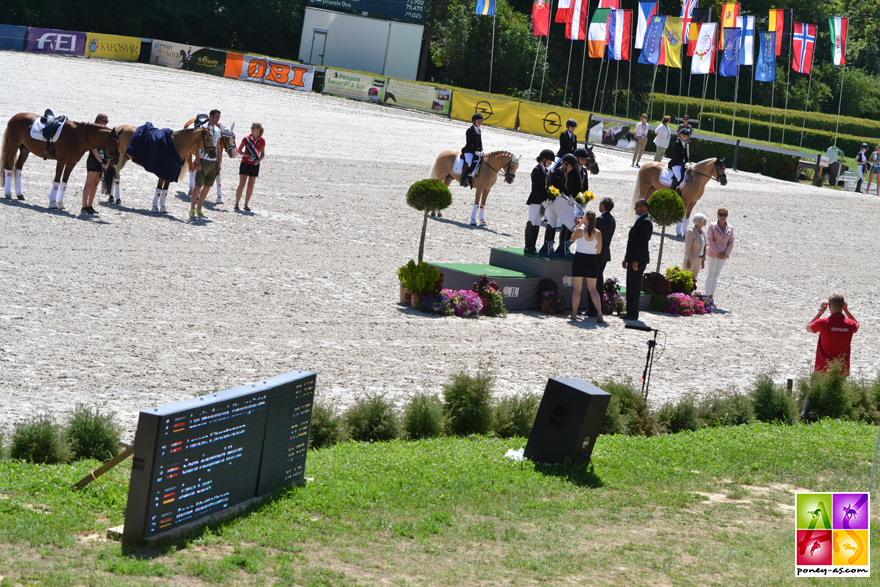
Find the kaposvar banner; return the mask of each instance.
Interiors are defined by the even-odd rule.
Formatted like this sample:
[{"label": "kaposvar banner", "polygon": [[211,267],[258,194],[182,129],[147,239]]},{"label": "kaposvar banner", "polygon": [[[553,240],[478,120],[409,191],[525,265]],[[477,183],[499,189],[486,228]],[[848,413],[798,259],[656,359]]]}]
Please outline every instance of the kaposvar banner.
[{"label": "kaposvar banner", "polygon": [[107,58],[134,61],[139,59],[141,47],[141,38],[93,33],[88,33],[86,43],[85,56],[90,57]]}]

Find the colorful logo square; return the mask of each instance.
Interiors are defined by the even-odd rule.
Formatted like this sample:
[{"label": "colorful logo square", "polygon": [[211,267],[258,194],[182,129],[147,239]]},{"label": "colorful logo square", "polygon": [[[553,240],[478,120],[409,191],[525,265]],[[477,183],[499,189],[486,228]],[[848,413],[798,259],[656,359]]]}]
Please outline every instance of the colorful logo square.
[{"label": "colorful logo square", "polygon": [[796,498],[796,577],[870,577],[870,497],[868,493],[836,493],[797,493]]},{"label": "colorful logo square", "polygon": [[865,530],[869,528],[868,507],[868,493],[835,493],[833,500],[833,528],[858,529]]},{"label": "colorful logo square", "polygon": [[833,557],[832,564],[840,566],[868,566],[869,543],[868,530],[833,531]]},{"label": "colorful logo square", "polygon": [[796,526],[798,530],[824,529],[828,530],[832,530],[832,512],[833,502],[831,493],[798,493],[796,497],[797,502],[796,506],[797,510],[797,515]]},{"label": "colorful logo square", "polygon": [[828,530],[817,531],[815,530],[797,530],[797,565],[826,566],[833,564],[833,555],[832,532]]}]

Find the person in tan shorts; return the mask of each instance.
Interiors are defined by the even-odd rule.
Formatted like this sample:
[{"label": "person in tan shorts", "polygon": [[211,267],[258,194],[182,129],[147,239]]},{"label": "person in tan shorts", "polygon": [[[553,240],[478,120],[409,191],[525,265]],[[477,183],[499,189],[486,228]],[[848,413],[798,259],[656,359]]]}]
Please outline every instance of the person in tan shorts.
[{"label": "person in tan shorts", "polygon": [[[200,149],[195,157],[196,169],[195,186],[191,198],[190,218],[205,218],[202,207],[209,191],[213,185],[218,173],[220,172],[223,154],[222,150],[218,148],[216,152],[216,159],[211,158],[208,152]],[[209,113],[209,122],[207,128],[214,134],[214,145],[216,149],[221,136],[221,130],[219,125],[220,111],[215,109]]]}]

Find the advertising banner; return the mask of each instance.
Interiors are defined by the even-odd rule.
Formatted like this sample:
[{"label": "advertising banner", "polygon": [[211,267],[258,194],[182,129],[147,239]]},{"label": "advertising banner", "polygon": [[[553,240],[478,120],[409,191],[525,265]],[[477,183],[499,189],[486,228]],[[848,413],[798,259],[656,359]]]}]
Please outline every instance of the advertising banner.
[{"label": "advertising banner", "polygon": [[323,93],[346,97],[357,100],[383,103],[386,97],[386,86],[388,82],[387,78],[327,69],[325,75]]},{"label": "advertising banner", "polygon": [[0,50],[24,51],[24,44],[27,31],[27,27],[0,24]]},{"label": "advertising banner", "polygon": [[384,104],[448,115],[450,110],[452,90],[430,87],[397,80],[389,80],[386,90]]},{"label": "advertising banner", "polygon": [[133,37],[110,35],[94,33],[87,33],[85,56],[91,57],[117,59],[121,60],[136,61],[139,59],[141,48],[141,39],[138,37]]},{"label": "advertising banner", "polygon": [[202,49],[202,47],[182,44],[157,39],[153,39],[150,58],[150,64],[182,69],[184,65],[191,57],[193,53]]},{"label": "advertising banner", "polygon": [[587,124],[589,120],[589,114],[585,112],[557,107],[544,107],[521,102],[519,112],[519,130],[532,134],[556,138],[566,130],[566,123],[568,119],[574,119],[578,125],[575,133],[580,143],[584,140]]},{"label": "advertising banner", "polygon": [[187,60],[183,65],[181,69],[220,76],[224,75],[226,60],[226,52],[207,48],[200,48],[188,56]]},{"label": "advertising banner", "polygon": [[314,66],[300,64],[264,57],[259,57],[234,53],[227,53],[223,76],[228,77],[303,91],[311,91],[314,79]]},{"label": "advertising banner", "polygon": [[86,33],[49,29],[29,28],[27,35],[27,51],[30,52],[82,56],[84,53],[86,37]]},{"label": "advertising banner", "polygon": [[457,90],[454,95],[451,111],[451,117],[460,120],[470,121],[474,113],[480,113],[484,116],[483,124],[515,130],[516,126],[517,114],[521,103],[513,101],[507,101],[465,93]]}]

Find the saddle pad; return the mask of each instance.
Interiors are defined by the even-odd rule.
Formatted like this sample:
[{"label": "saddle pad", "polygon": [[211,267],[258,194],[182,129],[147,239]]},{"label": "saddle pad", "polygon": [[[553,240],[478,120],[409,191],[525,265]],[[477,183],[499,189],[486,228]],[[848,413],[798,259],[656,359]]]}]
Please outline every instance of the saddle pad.
[{"label": "saddle pad", "polygon": [[[454,163],[452,171],[454,175],[455,174],[460,175],[462,171],[463,167],[464,161],[461,157],[457,157]],[[478,174],[482,160],[481,158],[476,160],[476,165],[470,175],[474,177]]]},{"label": "saddle pad", "polygon": [[663,168],[660,173],[659,178],[659,182],[663,185],[668,187],[672,185],[672,180],[674,176],[671,170],[667,168]]},{"label": "saddle pad", "polygon": [[[46,126],[38,119],[33,122],[30,131],[30,135],[32,139],[37,140],[42,142],[46,142],[46,140],[41,133]],[[55,135],[52,139],[52,142],[56,142],[58,139],[64,127],[62,123],[59,127]]]},{"label": "saddle pad", "polygon": [[127,149],[126,153],[136,164],[140,165],[149,172],[168,182],[177,182],[183,162],[179,156],[172,140],[172,129],[168,128],[160,129],[155,128],[149,121],[138,127],[134,133]]}]

